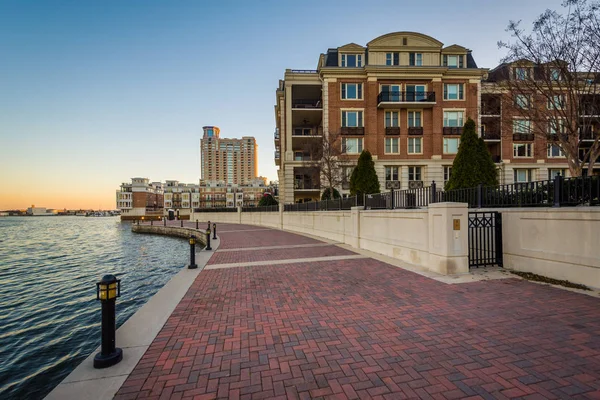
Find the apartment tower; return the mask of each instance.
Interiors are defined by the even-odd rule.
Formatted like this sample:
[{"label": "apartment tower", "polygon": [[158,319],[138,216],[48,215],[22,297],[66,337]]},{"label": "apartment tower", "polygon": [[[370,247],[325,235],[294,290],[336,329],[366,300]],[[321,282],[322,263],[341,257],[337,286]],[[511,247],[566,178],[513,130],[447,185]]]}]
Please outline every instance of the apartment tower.
[{"label": "apartment tower", "polygon": [[254,137],[243,137],[239,139],[220,138],[220,129],[215,126],[203,126],[204,133],[201,142],[201,179],[204,181],[222,181],[229,185],[232,184],[238,184],[243,185],[249,183],[257,177],[258,173],[258,160],[257,145]]}]

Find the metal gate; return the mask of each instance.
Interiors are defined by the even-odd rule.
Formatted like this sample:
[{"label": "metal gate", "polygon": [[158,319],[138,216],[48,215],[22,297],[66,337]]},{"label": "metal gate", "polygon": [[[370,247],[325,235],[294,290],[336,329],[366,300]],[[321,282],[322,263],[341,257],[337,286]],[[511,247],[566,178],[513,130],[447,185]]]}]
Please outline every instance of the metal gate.
[{"label": "metal gate", "polygon": [[502,267],[503,263],[502,236],[502,215],[498,212],[468,212],[468,220],[469,260],[469,268],[475,267],[495,265]]}]

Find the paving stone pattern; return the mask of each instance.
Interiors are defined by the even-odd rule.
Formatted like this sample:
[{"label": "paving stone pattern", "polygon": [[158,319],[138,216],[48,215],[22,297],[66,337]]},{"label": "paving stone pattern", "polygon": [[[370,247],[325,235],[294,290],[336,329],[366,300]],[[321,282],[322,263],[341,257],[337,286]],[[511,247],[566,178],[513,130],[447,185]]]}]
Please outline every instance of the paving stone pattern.
[{"label": "paving stone pattern", "polygon": [[[438,399],[501,399],[510,398],[543,399],[600,398],[600,305],[597,298],[516,279],[494,280],[456,285],[447,285],[372,259],[359,259],[281,265],[268,262],[263,266],[205,270],[200,274],[139,363],[117,394],[116,399],[262,399],[266,398],[397,399],[407,398]],[[250,232],[244,243],[263,242]],[[239,252],[239,261],[249,261],[250,251]],[[314,254],[316,247],[304,249],[308,258]],[[274,230],[265,236],[281,236],[281,232]]]},{"label": "paving stone pattern", "polygon": [[305,247],[278,249],[252,250],[238,251],[227,251],[215,253],[208,263],[212,265],[216,264],[237,263],[261,261],[267,261],[304,258],[352,255],[356,253],[334,245],[329,246]]}]

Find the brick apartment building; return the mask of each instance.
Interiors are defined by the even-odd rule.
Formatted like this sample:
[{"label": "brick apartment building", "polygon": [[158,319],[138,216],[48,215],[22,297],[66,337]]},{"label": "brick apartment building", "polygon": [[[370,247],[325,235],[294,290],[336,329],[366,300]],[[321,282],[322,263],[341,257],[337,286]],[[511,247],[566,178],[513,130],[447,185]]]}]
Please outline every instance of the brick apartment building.
[{"label": "brick apartment building", "polygon": [[[420,187],[434,181],[443,184],[449,177],[453,160],[457,152],[464,122],[470,117],[474,120],[498,167],[501,183],[548,178],[558,172],[568,175],[566,159],[556,149],[548,150],[547,143],[526,144],[534,141],[531,135],[519,135],[524,124],[513,122],[514,116],[508,111],[507,98],[497,83],[503,75],[499,71],[513,66],[502,65],[492,71],[478,67],[469,49],[459,45],[446,46],[434,38],[416,32],[396,32],[375,38],[364,47],[353,43],[330,49],[319,57],[316,70],[287,70],[276,91],[275,162],[278,166],[280,200],[286,203],[308,201],[318,199],[321,191],[318,172],[308,167],[306,161],[315,156],[308,151],[314,141],[328,140],[330,133],[340,137],[340,145],[348,164],[343,173],[348,179],[358,156],[363,149],[368,149],[372,154],[382,190]],[[349,186],[347,180],[340,189],[343,195],[348,193]]]},{"label": "brick apartment building", "polygon": [[164,203],[164,188],[162,182],[150,182],[148,178],[143,178],[137,177],[131,179],[131,183],[122,183],[120,187],[116,192],[116,201],[117,209],[121,209],[121,219],[136,219],[142,216],[151,215],[162,215]]}]

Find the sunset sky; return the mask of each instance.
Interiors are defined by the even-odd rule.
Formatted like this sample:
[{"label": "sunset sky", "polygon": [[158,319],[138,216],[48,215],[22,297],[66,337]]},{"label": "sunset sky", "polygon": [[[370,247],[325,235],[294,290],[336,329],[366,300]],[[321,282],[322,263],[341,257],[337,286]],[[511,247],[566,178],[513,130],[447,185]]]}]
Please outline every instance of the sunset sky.
[{"label": "sunset sky", "polygon": [[352,42],[363,45],[380,35],[397,31],[415,31],[430,35],[447,45],[456,43],[471,49],[479,67],[494,68],[502,56],[496,41],[510,39],[505,29],[510,19],[522,20],[526,27],[546,8],[558,9],[562,0],[507,0],[500,2],[469,0],[432,0],[427,2],[328,0],[194,1],[113,0],[98,1],[38,1],[0,0],[0,210],[31,207],[115,209],[115,190],[133,177],[146,177],[156,182],[171,179],[197,184],[200,177],[199,142],[204,124],[220,126],[222,137],[255,136],[259,147],[259,174],[277,180],[273,143],[275,90],[286,68],[315,69],[320,52]]}]

